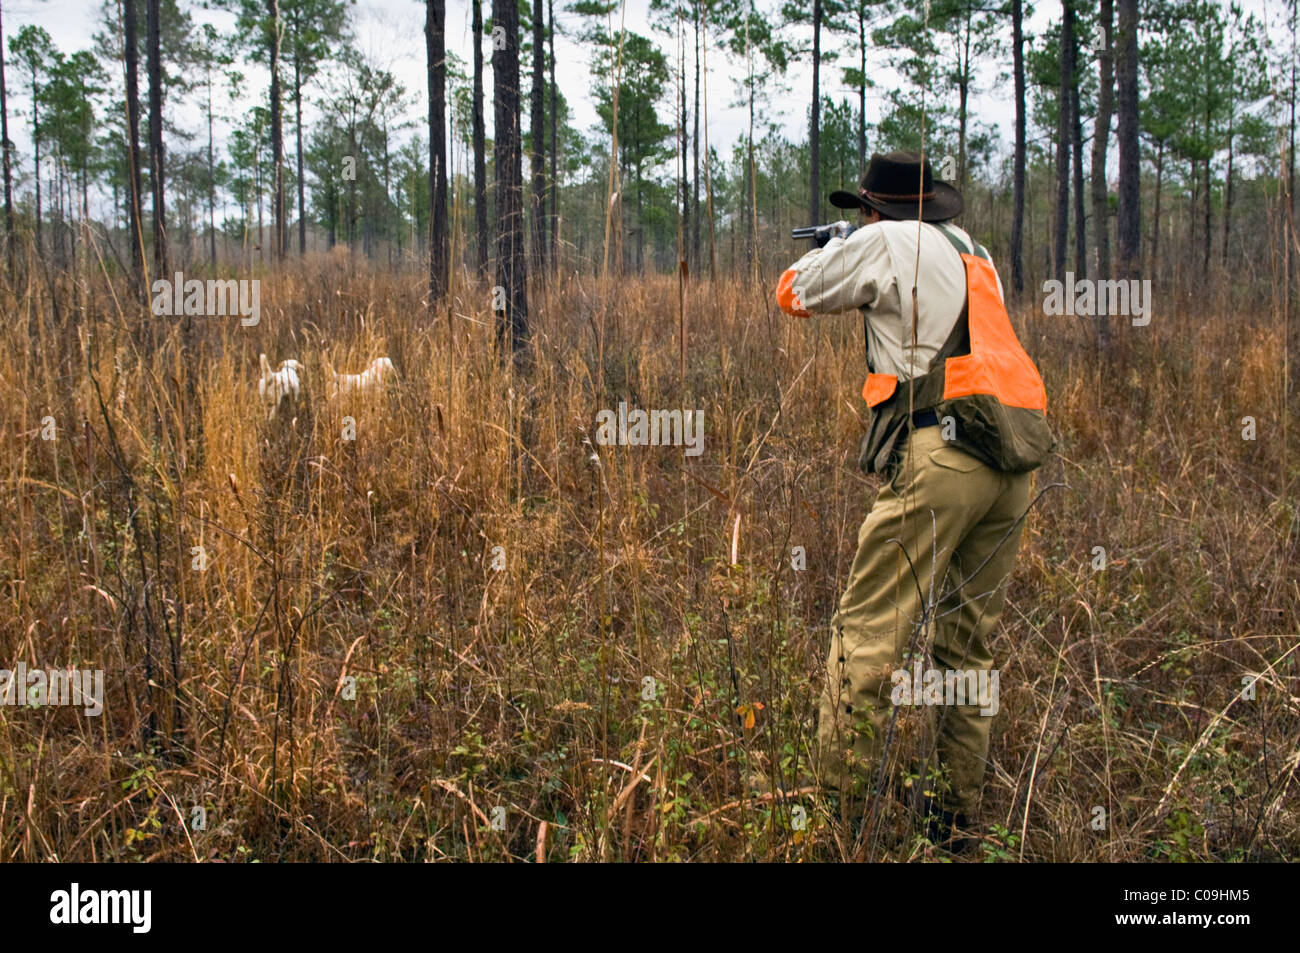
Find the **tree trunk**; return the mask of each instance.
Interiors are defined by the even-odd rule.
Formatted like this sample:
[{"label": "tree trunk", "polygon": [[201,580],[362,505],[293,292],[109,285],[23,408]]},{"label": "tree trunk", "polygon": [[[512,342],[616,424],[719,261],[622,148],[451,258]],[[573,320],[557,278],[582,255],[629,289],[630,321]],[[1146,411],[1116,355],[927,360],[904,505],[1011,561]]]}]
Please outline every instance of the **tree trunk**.
[{"label": "tree trunk", "polygon": [[1297,20],[1297,0],[1290,0],[1290,26],[1292,34],[1289,109],[1289,143],[1287,156],[1288,208],[1293,218],[1296,198],[1295,178],[1296,174],[1296,110],[1297,88],[1297,56],[1296,52]]},{"label": "tree trunk", "polygon": [[959,63],[958,85],[959,89],[959,139],[958,176],[959,188],[965,193],[967,186],[967,141],[968,105],[971,69],[970,58],[971,4],[965,6],[964,36],[962,42],[962,51]]},{"label": "tree trunk", "polygon": [[1162,188],[1164,140],[1161,140],[1157,147],[1155,194],[1153,213],[1153,223],[1150,261],[1152,265],[1152,270],[1158,274],[1160,258],[1158,252]]},{"label": "tree trunk", "polygon": [[305,255],[306,231],[303,133],[302,114],[302,93],[301,58],[295,48],[294,57],[294,84],[297,186],[298,209],[299,255]]},{"label": "tree trunk", "polygon": [[1234,140],[1234,113],[1235,105],[1230,88],[1229,92],[1227,142],[1228,152],[1225,179],[1225,188],[1222,259],[1225,269],[1228,264],[1229,258],[1229,242],[1233,192]]},{"label": "tree trunk", "polygon": [[[1198,235],[1198,218],[1200,190],[1202,181],[1199,172],[1198,161],[1193,157],[1188,159],[1187,181],[1191,183],[1192,187],[1187,208],[1188,214],[1188,231],[1185,248],[1188,254],[1192,253],[1196,247]],[[1180,263],[1187,256],[1180,256]]]},{"label": "tree trunk", "polygon": [[283,133],[282,100],[279,74],[280,32],[279,0],[268,0],[271,34],[269,41],[271,119],[273,193],[272,202],[272,246],[274,259],[283,258],[287,251],[287,229],[284,221],[285,207],[283,172]]},{"label": "tree trunk", "polygon": [[[1113,100],[1113,75],[1112,42],[1113,0],[1101,0],[1099,18],[1104,47],[1098,51],[1098,69],[1099,75],[1098,106],[1091,154],[1091,201],[1096,253],[1096,278],[1107,280],[1110,276],[1110,261],[1106,164]],[[1098,344],[1105,346],[1105,325],[1098,325]]]},{"label": "tree trunk", "polygon": [[530,97],[531,117],[531,134],[532,222],[534,271],[539,277],[545,275],[546,250],[545,195],[544,133],[545,123],[544,97],[545,93],[545,38],[542,0],[533,0],[533,59],[532,88]]},{"label": "tree trunk", "polygon": [[[346,201],[346,230],[349,249],[355,249],[357,234],[357,184],[355,174],[349,178],[348,183]],[[355,157],[358,153],[358,144],[356,123],[354,119],[349,122],[348,134],[349,142],[349,150],[348,154]],[[259,204],[259,218],[260,216],[260,189],[258,194]],[[259,220],[259,240],[260,238],[260,218]]]},{"label": "tree trunk", "polygon": [[147,64],[149,83],[150,162],[153,187],[153,214],[155,266],[160,277],[168,274],[168,259],[165,217],[165,173],[163,143],[162,96],[160,0],[147,0]]},{"label": "tree trunk", "polygon": [[261,143],[260,138],[261,128],[259,124],[256,130],[257,143],[254,149],[254,192],[257,208],[257,238],[256,245],[259,261],[263,259],[265,254],[263,250],[264,238],[263,195],[262,170],[260,162],[261,152]]},{"label": "tree trunk", "polygon": [[[716,237],[716,228],[711,180],[711,157],[709,149],[707,101],[707,29],[703,29],[701,43],[704,76],[703,99],[704,123],[703,136],[706,208],[709,235],[710,281],[715,283],[717,270]],[[701,4],[700,20],[703,21],[705,5]]]},{"label": "tree trunk", "polygon": [[339,207],[341,196],[335,185],[329,184],[326,188],[326,195],[329,202],[330,210],[328,214],[327,231],[327,246],[331,251],[337,243],[338,233],[338,226],[340,218],[340,211]]},{"label": "tree trunk", "polygon": [[207,117],[208,135],[207,154],[208,176],[208,201],[210,244],[210,263],[215,273],[217,258],[215,226],[215,202],[216,192],[212,92],[210,68],[207,77]]},{"label": "tree trunk", "polygon": [[[810,119],[810,183],[809,220],[810,224],[820,223],[820,66],[820,37],[823,9],[821,0],[813,0],[812,100]],[[753,88],[753,78],[751,73],[750,101],[752,118]],[[752,176],[752,120],[751,122],[751,172]]]},{"label": "tree trunk", "polygon": [[1115,46],[1118,54],[1118,68],[1117,135],[1119,147],[1119,203],[1117,217],[1117,240],[1120,278],[1140,279],[1141,269],[1140,228],[1140,153],[1138,115],[1138,56],[1137,39],[1138,21],[1137,0],[1119,0],[1119,20]]},{"label": "tree trunk", "polygon": [[431,312],[448,293],[448,256],[445,88],[446,79],[445,25],[445,0],[426,0],[426,26],[429,154],[429,252],[430,256],[429,287],[429,305]]},{"label": "tree trunk", "polygon": [[638,161],[635,168],[636,220],[637,224],[636,231],[637,240],[636,253],[636,270],[638,274],[644,274],[644,237],[645,233],[643,211],[643,182],[642,163]]},{"label": "tree trunk", "polygon": [[[1099,15],[1102,45],[1098,53],[1099,86],[1097,115],[1094,126],[1091,161],[1091,199],[1096,259],[1096,277],[1100,280],[1110,279],[1108,194],[1106,164],[1113,99],[1113,79],[1112,42],[1113,0],[1101,0]],[[1106,314],[1099,312],[1096,316],[1095,343],[1098,350],[1105,352],[1109,343],[1109,326]]]},{"label": "tree trunk", "polygon": [[498,339],[504,342],[508,338],[512,349],[517,351],[525,345],[528,332],[528,309],[526,289],[527,266],[524,249],[523,196],[520,124],[520,80],[518,44],[509,40],[519,36],[518,6],[515,0],[492,0],[492,23],[502,28],[507,41],[499,48],[494,44],[492,59],[494,94],[494,159],[496,171],[498,222],[496,253],[497,284],[504,291],[504,310],[498,310]]},{"label": "tree trunk", "polygon": [[[1207,155],[1204,161],[1205,180],[1204,203],[1204,242],[1202,271],[1199,277],[1203,283],[1208,273],[1212,247],[1212,201],[1211,156]],[[1207,142],[1213,142],[1212,115],[1213,90],[1209,84],[1208,63],[1206,73],[1207,79],[1205,120],[1205,131]]]},{"label": "tree trunk", "polygon": [[678,264],[676,269],[680,278],[682,264],[689,261],[688,238],[690,233],[691,209],[688,191],[689,179],[687,172],[687,164],[689,159],[685,59],[684,37],[681,32],[680,7],[677,20],[678,28],[679,137],[679,147],[677,161],[679,173],[678,187],[679,215],[680,222],[677,243]]},{"label": "tree trunk", "polygon": [[41,149],[41,132],[39,118],[39,87],[37,78],[34,74],[32,82],[32,118],[34,161],[33,165],[34,173],[35,203],[35,236],[37,257],[41,256],[43,251],[42,228],[42,202],[40,169]]},{"label": "tree trunk", "polygon": [[1070,69],[1072,82],[1070,91],[1071,105],[1071,144],[1073,172],[1075,251],[1075,263],[1076,277],[1082,278],[1088,275],[1082,139],[1082,125],[1079,86],[1080,80],[1078,30],[1075,22],[1071,31]]},{"label": "tree trunk", "polygon": [[694,16],[695,62],[694,91],[694,110],[692,144],[693,154],[691,236],[691,267],[698,271],[700,267],[701,237],[700,216],[700,89],[701,70],[700,21],[699,16]]},{"label": "tree trunk", "polygon": [[1199,276],[1200,282],[1204,283],[1207,278],[1212,249],[1212,197],[1211,160],[1207,157],[1204,162],[1204,224],[1203,247],[1203,261],[1202,270]]},{"label": "tree trunk", "polygon": [[550,184],[550,224],[549,245],[552,267],[558,274],[559,264],[558,169],[558,90],[556,79],[554,0],[548,0],[548,35],[550,58]]},{"label": "tree trunk", "polygon": [[474,154],[475,214],[477,235],[478,267],[480,274],[486,274],[488,262],[488,225],[487,190],[485,160],[485,136],[482,41],[483,27],[481,10],[482,0],[470,0],[472,19],[472,33],[474,37],[473,71],[472,137]]},{"label": "tree trunk", "polygon": [[[755,152],[754,145],[754,120],[755,100],[754,77],[751,58],[749,77],[749,117],[747,150],[748,156],[747,166],[748,182],[749,235],[747,244],[748,252],[748,265],[755,281],[757,281],[758,263],[758,249]],[[812,194],[814,208],[817,204],[817,181],[814,173]],[[816,170],[817,164],[814,160],[813,166]]]},{"label": "tree trunk", "polygon": [[[385,200],[392,195],[390,173],[390,137],[387,121],[381,123],[382,151],[382,195]],[[435,171],[442,168],[442,163],[432,162],[432,135],[430,141],[430,191],[432,200],[434,177]],[[390,269],[394,262],[392,244],[386,241],[388,262]],[[385,240],[387,227],[375,227],[377,240]],[[430,95],[429,102],[431,119],[436,100]],[[377,212],[385,206],[376,201]],[[430,298],[430,309],[434,306],[435,298]],[[426,0],[426,11],[428,4],[432,0]],[[426,23],[426,45],[428,32]],[[432,216],[430,223],[432,228]]]},{"label": "tree trunk", "polygon": [[1070,92],[1073,82],[1071,71],[1071,51],[1073,43],[1073,18],[1070,0],[1062,0],[1063,16],[1060,39],[1060,75],[1057,104],[1058,112],[1056,161],[1057,186],[1054,258],[1056,279],[1063,282],[1065,276],[1069,218],[1070,181],[1070,154],[1071,134],[1070,113],[1071,99]]},{"label": "tree trunk", "polygon": [[[858,157],[859,161],[858,174],[859,178],[865,174],[867,162],[866,153],[866,131],[865,112],[866,90],[866,68],[865,25],[866,19],[864,7],[858,6],[858,26],[860,55],[859,62],[861,77],[859,88]],[[1014,0],[1017,4],[1021,0]]]},{"label": "tree trunk", "polygon": [[1013,59],[1015,110],[1015,137],[1013,161],[1013,215],[1011,237],[1011,259],[1013,288],[1018,295],[1024,291],[1024,273],[1022,252],[1025,206],[1026,134],[1024,51],[1023,28],[1023,0],[1012,0],[1013,36]]},{"label": "tree trunk", "polygon": [[127,190],[128,214],[128,228],[131,244],[130,254],[138,293],[144,292],[142,283],[146,268],[145,261],[140,183],[141,168],[139,142],[138,47],[136,12],[134,0],[128,0],[123,6],[124,47],[127,123],[127,158],[129,185]]},{"label": "tree trunk", "polygon": [[15,264],[14,236],[15,230],[12,197],[12,179],[7,114],[7,88],[5,75],[4,44],[2,17],[2,4],[0,4],[0,153],[2,153],[6,244],[8,270],[11,278],[14,272]]}]

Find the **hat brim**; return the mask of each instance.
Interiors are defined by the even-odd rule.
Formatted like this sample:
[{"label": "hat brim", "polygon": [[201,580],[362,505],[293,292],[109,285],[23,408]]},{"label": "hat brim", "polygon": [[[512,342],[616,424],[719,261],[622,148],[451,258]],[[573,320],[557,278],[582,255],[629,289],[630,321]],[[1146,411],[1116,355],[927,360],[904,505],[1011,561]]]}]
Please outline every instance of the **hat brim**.
[{"label": "hat brim", "polygon": [[[873,209],[892,219],[908,220],[917,218],[918,203],[910,201],[902,202],[880,202],[843,190],[837,190],[829,195],[830,204],[840,209]],[[961,194],[956,188],[936,180],[933,184],[934,196],[920,203],[921,220],[927,222],[940,222],[954,218],[962,212],[964,204]]]}]

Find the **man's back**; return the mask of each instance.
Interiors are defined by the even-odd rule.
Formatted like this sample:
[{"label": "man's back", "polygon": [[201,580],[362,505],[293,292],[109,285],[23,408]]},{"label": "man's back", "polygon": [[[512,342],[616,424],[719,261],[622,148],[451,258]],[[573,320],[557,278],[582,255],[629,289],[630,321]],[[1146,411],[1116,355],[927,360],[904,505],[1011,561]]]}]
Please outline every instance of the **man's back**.
[{"label": "man's back", "polygon": [[[789,314],[828,314],[865,308],[871,358],[875,372],[906,379],[924,373],[952,330],[966,299],[966,269],[952,241],[935,224],[886,220],[858,228],[845,239],[833,238],[824,248],[812,250],[792,266],[781,279],[793,289],[793,299],[778,300]],[[917,324],[916,351],[912,351],[912,284],[917,287]],[[975,246],[968,234],[953,225],[942,226],[969,250]]]}]

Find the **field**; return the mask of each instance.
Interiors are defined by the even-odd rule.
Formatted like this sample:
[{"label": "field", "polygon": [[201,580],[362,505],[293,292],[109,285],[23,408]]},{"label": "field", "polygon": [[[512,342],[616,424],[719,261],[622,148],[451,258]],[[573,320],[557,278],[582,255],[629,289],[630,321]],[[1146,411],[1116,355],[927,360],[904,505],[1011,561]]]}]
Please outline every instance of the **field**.
[{"label": "field", "polygon": [[[898,804],[882,798],[874,827],[858,839],[822,796],[797,787],[812,735],[830,617],[876,484],[853,469],[862,423],[861,322],[853,316],[793,322],[776,310],[770,288],[742,278],[690,286],[683,352],[676,277],[565,278],[532,288],[532,342],[519,365],[496,358],[490,290],[460,278],[447,310],[427,314],[424,275],[336,255],[316,255],[261,276],[261,320],[158,318],[102,273],[0,290],[11,344],[0,357],[0,418],[8,445],[0,471],[10,505],[0,511],[0,661],[105,670],[104,711],[0,706],[0,861],[942,860]],[[1300,588],[1294,407],[1283,408],[1283,322],[1273,302],[1225,294],[1221,300],[1165,298],[1147,328],[1112,319],[1113,350],[1097,355],[1088,322],[1017,306],[1013,320],[1043,372],[1061,452],[1036,475],[1035,500],[996,645],[1002,692],[980,816],[978,861],[1300,860]],[[703,409],[705,451],[594,445],[596,412],[628,407]],[[306,365],[304,397],[268,421],[256,389],[259,352]],[[329,398],[323,360],[352,371],[385,353],[397,364],[397,384],[375,399]],[[757,770],[786,779],[790,798],[751,794],[745,778]]]}]

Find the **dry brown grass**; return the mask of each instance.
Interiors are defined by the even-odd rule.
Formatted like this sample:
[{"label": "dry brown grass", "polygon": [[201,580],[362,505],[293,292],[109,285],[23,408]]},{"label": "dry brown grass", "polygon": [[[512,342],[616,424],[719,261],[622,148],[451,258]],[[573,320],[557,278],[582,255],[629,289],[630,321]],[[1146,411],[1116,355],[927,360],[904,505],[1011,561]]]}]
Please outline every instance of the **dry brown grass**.
[{"label": "dry brown grass", "polygon": [[[493,357],[489,291],[461,281],[449,313],[426,317],[418,272],[391,274],[336,255],[263,276],[261,325],[195,317],[183,357],[184,322],[116,308],[102,277],[3,294],[11,344],[0,356],[0,419],[9,441],[1,475],[14,503],[0,514],[0,663],[104,668],[107,708],[99,720],[68,709],[0,708],[0,858],[28,860],[822,859],[935,857],[913,822],[887,805],[879,835],[858,844],[816,794],[780,801],[746,796],[745,773],[761,769],[794,781],[807,754],[829,621],[874,484],[853,471],[861,409],[861,330],[855,318],[789,323],[752,282],[692,289],[687,381],[679,380],[675,279],[566,279],[535,298],[533,364],[521,372]],[[1300,856],[1296,770],[1300,717],[1296,502],[1284,500],[1282,422],[1279,327],[1274,319],[1186,309],[1141,329],[1115,323],[1119,348],[1102,371],[1079,319],[1017,316],[1045,376],[1062,454],[1036,476],[1045,495],[1031,516],[997,645],[1002,693],[980,823],[984,858],[1033,860],[1294,859]],[[588,443],[597,409],[704,407],[705,454],[689,460],[676,448],[595,448]],[[269,424],[255,398],[258,352],[304,362],[309,399]],[[322,354],[342,372],[388,353],[401,379],[376,401],[327,400]],[[182,828],[195,804],[207,808],[206,830]],[[807,571],[790,570],[791,546],[806,547]],[[1257,418],[1258,440],[1241,440],[1242,416]],[[1258,676],[1256,699],[1240,699],[1243,676]],[[1092,547],[1105,546],[1109,567],[1093,572]],[[38,433],[47,413],[59,427],[52,443]],[[192,546],[205,547],[207,569],[192,569]],[[356,418],[356,440],[341,439],[344,415]],[[640,698],[647,675],[659,686],[655,702]],[[493,546],[504,547],[505,571],[491,570]],[[796,805],[808,814],[806,830],[791,830]],[[1108,812],[1104,831],[1090,827],[1095,806]]]}]

